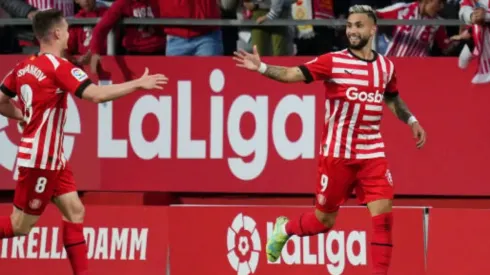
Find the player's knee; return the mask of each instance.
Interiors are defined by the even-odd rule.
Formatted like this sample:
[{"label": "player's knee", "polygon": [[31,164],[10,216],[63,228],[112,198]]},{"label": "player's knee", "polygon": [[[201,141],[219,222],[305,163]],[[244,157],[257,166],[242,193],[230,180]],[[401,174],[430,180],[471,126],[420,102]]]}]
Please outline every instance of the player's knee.
[{"label": "player's knee", "polygon": [[35,223],[33,222],[26,222],[12,217],[12,229],[15,236],[24,236],[29,234],[32,229],[35,225]]},{"label": "player's knee", "polygon": [[381,214],[388,213],[392,211],[392,200],[386,199],[380,199],[382,200],[378,200],[368,203],[368,208],[371,214],[371,216],[376,216]]},{"label": "player's knee", "polygon": [[71,205],[69,212],[69,215],[66,217],[65,218],[69,221],[73,223],[82,223],[84,219],[85,215],[85,208],[82,203],[79,203]]},{"label": "player's knee", "polygon": [[316,210],[316,216],[318,220],[328,228],[332,228],[334,226],[338,212],[330,213],[325,213],[318,210]]}]

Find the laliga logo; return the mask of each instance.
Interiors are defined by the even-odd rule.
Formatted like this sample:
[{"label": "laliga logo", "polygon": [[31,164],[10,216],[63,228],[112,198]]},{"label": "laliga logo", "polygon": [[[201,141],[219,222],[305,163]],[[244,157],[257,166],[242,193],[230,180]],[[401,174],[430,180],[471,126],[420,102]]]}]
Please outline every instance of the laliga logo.
[{"label": "laliga logo", "polygon": [[254,273],[258,265],[259,257],[261,249],[261,243],[259,234],[256,228],[256,222],[250,217],[239,213],[234,219],[231,226],[228,229],[227,237],[228,259],[231,266],[237,271],[237,275],[246,275]]},{"label": "laliga logo", "polygon": [[[75,141],[75,137],[74,134],[79,134],[81,131],[81,124],[79,112],[74,100],[69,94],[68,97],[68,102],[66,123],[64,127],[64,133],[65,133],[63,146],[66,159],[69,159],[72,153]],[[7,118],[0,116],[0,143],[2,147],[2,152],[0,155],[0,166],[1,166],[10,171],[14,171],[14,180],[17,180],[18,176],[18,170],[15,166],[18,147],[15,142],[11,141],[8,137],[5,130],[9,123]]]}]

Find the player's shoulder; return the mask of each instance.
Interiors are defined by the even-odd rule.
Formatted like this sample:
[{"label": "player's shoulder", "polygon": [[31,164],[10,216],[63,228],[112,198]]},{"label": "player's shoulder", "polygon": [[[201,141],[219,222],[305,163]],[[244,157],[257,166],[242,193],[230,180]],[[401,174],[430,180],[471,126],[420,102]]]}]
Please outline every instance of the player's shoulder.
[{"label": "player's shoulder", "polygon": [[310,61],[309,63],[316,62],[332,62],[332,60],[339,58],[350,58],[350,56],[347,49],[344,50],[336,51],[326,53],[319,56]]},{"label": "player's shoulder", "polygon": [[29,57],[24,61],[24,64],[28,64],[33,65],[45,72],[53,71],[54,72],[58,70],[61,66],[65,65],[65,62],[69,62],[67,60],[48,53],[44,53],[46,54],[36,54]]},{"label": "player's shoulder", "polygon": [[382,70],[388,74],[390,79],[395,71],[395,63],[389,58],[384,55],[377,53],[377,58],[380,63],[382,67]]}]

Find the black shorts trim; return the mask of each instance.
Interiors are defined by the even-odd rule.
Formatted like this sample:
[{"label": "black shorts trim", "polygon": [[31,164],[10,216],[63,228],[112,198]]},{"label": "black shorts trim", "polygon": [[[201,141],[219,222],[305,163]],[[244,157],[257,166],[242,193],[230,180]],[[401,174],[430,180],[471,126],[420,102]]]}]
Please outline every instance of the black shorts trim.
[{"label": "black shorts trim", "polygon": [[21,211],[23,211],[23,208],[20,207],[14,203],[13,206],[17,209]]},{"label": "black shorts trim", "polygon": [[92,84],[92,81],[90,79],[86,79],[88,80],[83,81],[78,87],[75,92],[75,95],[80,98],[82,98],[83,93],[87,87],[91,84]]},{"label": "black shorts trim", "polygon": [[82,245],[86,243],[85,240],[77,243],[71,244],[70,244],[63,246],[66,248],[64,249],[71,247],[79,245]]},{"label": "black shorts trim", "polygon": [[305,78],[305,83],[310,83],[314,81],[313,77],[311,73],[308,68],[304,65],[300,65],[299,68],[303,74]]},{"label": "black shorts trim", "polygon": [[4,85],[3,84],[0,86],[0,90],[6,95],[12,98],[14,98],[16,96],[15,92],[12,91]]}]

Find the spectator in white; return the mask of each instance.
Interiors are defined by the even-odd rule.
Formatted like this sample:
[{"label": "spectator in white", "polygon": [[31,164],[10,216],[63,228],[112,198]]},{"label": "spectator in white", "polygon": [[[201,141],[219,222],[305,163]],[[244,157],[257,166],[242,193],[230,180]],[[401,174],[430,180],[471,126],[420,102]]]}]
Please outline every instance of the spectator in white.
[{"label": "spectator in white", "polygon": [[[433,26],[429,25],[421,26],[417,26],[397,25],[394,29],[392,38],[384,54],[388,56],[395,56],[399,57],[408,56],[412,56],[421,57],[428,56],[435,41],[444,54],[450,50],[451,43],[447,36],[446,30],[444,26]],[[377,10],[377,16],[382,19],[402,19],[406,20],[425,19],[443,19],[437,16],[444,6],[444,0],[421,0],[411,3],[399,3]]]},{"label": "spectator in white", "polygon": [[490,83],[490,32],[488,24],[490,21],[490,14],[488,10],[489,6],[489,0],[462,0],[459,14],[460,18],[465,23],[472,26],[470,28],[463,31],[461,38],[472,41],[474,46],[472,50],[467,44],[461,52],[459,60],[459,66],[462,68],[466,68],[470,60],[474,58],[478,58],[478,69],[472,80],[472,83],[477,84]]},{"label": "spectator in white", "polygon": [[[37,11],[38,10],[57,9],[63,12],[64,17],[70,17],[74,15],[74,9],[75,5],[73,0],[1,0],[0,5],[10,16],[20,18],[26,18],[32,19]],[[38,44],[32,32],[32,26],[27,28],[19,28],[18,35],[20,44],[23,48],[23,53],[28,54],[32,54],[39,51]]]},{"label": "spectator in white", "polygon": [[[252,44],[257,46],[258,52],[262,55],[282,56],[293,55],[293,29],[288,26],[279,26],[277,27],[253,28],[251,32],[251,40]],[[260,24],[264,22],[276,19],[292,19],[291,5],[297,0],[245,0],[244,5],[248,10],[252,12],[252,19]]]}]

